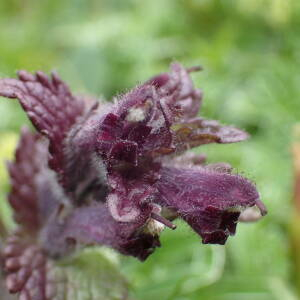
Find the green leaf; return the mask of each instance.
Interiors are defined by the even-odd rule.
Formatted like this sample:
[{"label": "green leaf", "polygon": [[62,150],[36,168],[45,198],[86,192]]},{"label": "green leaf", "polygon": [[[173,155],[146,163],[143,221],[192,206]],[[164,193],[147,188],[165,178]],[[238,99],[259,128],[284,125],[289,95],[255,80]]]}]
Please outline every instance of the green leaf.
[{"label": "green leaf", "polygon": [[59,272],[64,278],[64,282],[61,287],[63,292],[63,298],[58,298],[65,300],[122,300],[128,299],[128,286],[127,282],[121,273],[119,272],[117,264],[113,262],[112,253],[103,250],[98,248],[90,248],[83,251],[74,257],[63,262],[55,267],[55,272]]}]

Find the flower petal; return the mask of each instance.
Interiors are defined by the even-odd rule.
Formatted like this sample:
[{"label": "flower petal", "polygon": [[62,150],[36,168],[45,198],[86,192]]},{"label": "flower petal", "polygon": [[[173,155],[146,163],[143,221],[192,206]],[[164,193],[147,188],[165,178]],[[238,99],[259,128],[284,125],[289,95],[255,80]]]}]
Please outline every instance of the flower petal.
[{"label": "flower petal", "polygon": [[137,257],[141,260],[145,260],[160,244],[157,236],[142,231],[143,226],[148,218],[148,215],[139,215],[139,217],[131,222],[119,222],[114,219],[105,204],[99,203],[95,203],[89,206],[77,208],[64,218],[59,221],[55,218],[51,220],[41,233],[40,239],[44,249],[53,257],[60,257],[65,255],[74,250],[70,246],[70,240],[73,246],[96,245],[102,245],[111,247],[123,254]]},{"label": "flower petal", "polygon": [[190,168],[182,169],[167,167],[161,169],[161,179],[155,184],[160,193],[160,204],[165,207],[175,209],[180,216],[197,232],[201,235],[204,243],[217,243],[224,244],[228,236],[235,233],[235,229],[238,218],[242,209],[256,205],[260,205],[259,195],[254,185],[248,180],[240,176],[203,168]]},{"label": "flower petal", "polygon": [[239,142],[247,139],[250,136],[245,132],[231,126],[222,126],[219,122],[212,120],[207,120],[200,118],[195,118],[189,120],[185,122],[177,123],[172,126],[172,130],[175,132],[176,140],[176,149],[180,151],[206,144],[213,143],[218,143],[222,144]]},{"label": "flower petal", "polygon": [[[151,178],[144,177],[146,176],[152,177],[147,173],[143,175],[140,169],[135,170],[130,168],[124,172],[129,172],[129,174],[122,174],[114,172],[108,176],[108,183],[110,187],[110,192],[107,197],[107,203],[109,211],[115,220],[122,222],[134,222],[142,216],[145,220],[149,217],[152,210],[152,201],[157,190],[150,182]],[[135,176],[135,171],[138,176]]]},{"label": "flower petal", "polygon": [[[168,73],[164,73],[156,76],[151,79],[147,82],[155,86],[160,97],[162,98],[168,96],[168,105],[172,107],[179,105],[181,112],[181,117],[184,119],[188,119],[197,116],[199,110],[201,105],[202,91],[198,89],[195,89],[191,78],[189,74],[190,71],[179,64],[175,63],[171,65],[171,71]],[[191,71],[197,71],[197,68],[191,68]]]}]

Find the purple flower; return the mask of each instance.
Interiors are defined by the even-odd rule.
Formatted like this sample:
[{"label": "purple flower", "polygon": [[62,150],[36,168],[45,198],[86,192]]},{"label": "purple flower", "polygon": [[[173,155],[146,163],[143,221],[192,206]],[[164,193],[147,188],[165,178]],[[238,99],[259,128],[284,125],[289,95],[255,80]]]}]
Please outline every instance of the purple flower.
[{"label": "purple flower", "polygon": [[[194,88],[189,73],[197,68],[184,69],[180,64],[172,64],[170,72],[161,74],[138,86],[126,94],[119,96],[111,103],[101,103],[95,100],[72,95],[68,87],[54,74],[49,78],[41,72],[32,75],[24,71],[19,72],[19,79],[0,79],[0,95],[10,98],[17,98],[38,132],[34,134],[23,130],[14,161],[8,165],[12,187],[9,197],[9,201],[14,210],[15,221],[19,224],[22,239],[18,234],[16,245],[37,246],[43,257],[59,258],[72,252],[78,247],[95,244],[109,246],[126,255],[132,255],[144,261],[160,244],[159,235],[165,226],[172,228],[176,227],[172,222],[176,217],[185,220],[202,238],[203,243],[224,244],[229,236],[234,234],[240,213],[246,208],[257,205],[263,216],[266,212],[253,183],[239,175],[231,173],[231,166],[225,163],[205,165],[205,156],[187,152],[190,148],[210,143],[232,143],[244,140],[249,137],[245,132],[230,126],[222,126],[217,121],[207,120],[197,116],[201,103],[202,91]],[[18,268],[8,268],[13,276]],[[11,257],[8,249],[6,258]]]}]

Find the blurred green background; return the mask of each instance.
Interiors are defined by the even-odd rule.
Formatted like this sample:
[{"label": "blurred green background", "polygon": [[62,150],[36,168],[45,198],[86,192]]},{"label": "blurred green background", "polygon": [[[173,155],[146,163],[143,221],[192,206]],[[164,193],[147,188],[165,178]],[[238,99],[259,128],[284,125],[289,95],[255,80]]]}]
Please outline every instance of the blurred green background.
[{"label": "blurred green background", "polygon": [[[293,176],[291,155],[292,127],[300,118],[300,2],[296,0],[97,0],[90,1],[83,0],[0,0],[0,77],[15,76],[15,71],[20,69],[49,71],[55,69],[76,92],[92,94],[109,99],[114,95],[126,90],[156,73],[166,71],[171,61],[178,61],[187,66],[202,64],[204,71],[193,76],[196,86],[204,90],[204,102],[201,113],[204,117],[217,119],[226,124],[233,124],[250,132],[252,137],[248,142],[231,145],[208,145],[195,150],[208,154],[209,162],[225,161],[231,163],[237,171],[254,180],[269,211],[268,215],[256,224],[239,224],[236,236],[229,239],[226,247],[201,245],[198,237],[184,224],[178,221],[178,228],[174,233],[166,229],[162,235],[162,247],[143,264],[132,258],[120,258],[122,271],[130,281],[133,298],[144,300],[186,300],[190,299],[223,300],[241,300],[300,299],[295,282],[295,265],[291,250],[291,239],[289,227],[294,211],[292,203]],[[29,123],[16,101],[0,99],[0,180],[1,214],[9,223],[9,212],[4,204],[8,186],[3,160],[10,157],[21,126]]]}]

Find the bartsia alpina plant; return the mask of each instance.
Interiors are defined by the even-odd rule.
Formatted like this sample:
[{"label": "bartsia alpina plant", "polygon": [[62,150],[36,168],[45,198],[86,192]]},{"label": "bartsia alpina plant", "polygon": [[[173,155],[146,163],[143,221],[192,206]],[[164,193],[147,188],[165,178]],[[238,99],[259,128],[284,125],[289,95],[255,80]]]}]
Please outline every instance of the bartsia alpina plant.
[{"label": "bartsia alpina plant", "polygon": [[[71,254],[78,248],[90,245],[106,245],[125,255],[131,255],[143,261],[160,246],[159,235],[166,226],[175,230],[174,219],[179,218],[187,222],[202,239],[203,243],[224,244],[229,236],[234,234],[240,214],[245,208],[257,206],[263,216],[266,212],[254,184],[244,177],[232,173],[230,165],[224,163],[216,164],[205,164],[205,157],[188,151],[192,148],[210,143],[232,143],[244,140],[249,136],[245,132],[230,126],[222,126],[217,121],[207,120],[197,116],[201,105],[202,92],[194,87],[189,74],[198,68],[186,69],[178,64],[172,64],[170,72],[156,76],[126,93],[115,98],[113,102],[103,102],[73,95],[65,83],[54,73],[49,77],[38,71],[34,76],[24,71],[18,72],[18,79],[0,79],[0,96],[17,99],[38,132],[32,133],[27,129],[22,130],[20,141],[15,154],[15,160],[7,165],[11,181],[11,190],[8,199],[14,211],[14,218],[19,227],[7,240],[3,255],[7,288],[14,293],[19,292],[21,299],[59,299],[58,291],[54,292],[54,280],[49,270],[56,260]],[[50,287],[50,293],[46,293],[45,286]],[[32,289],[38,295],[33,298]]]}]

